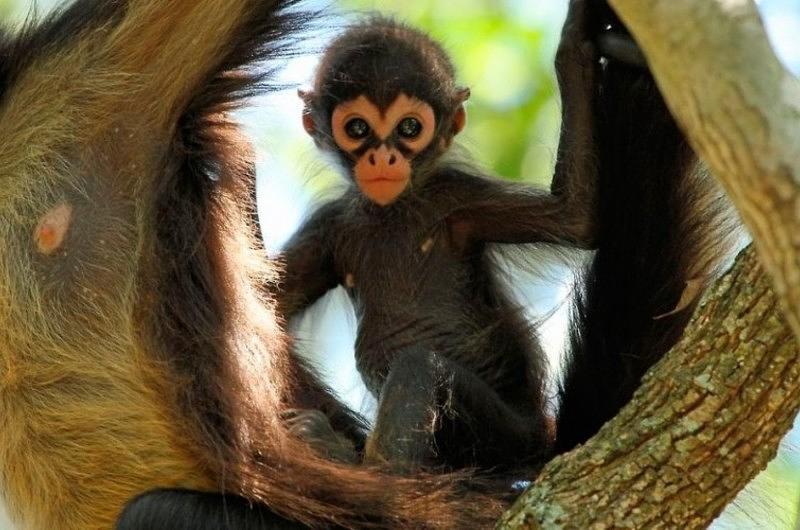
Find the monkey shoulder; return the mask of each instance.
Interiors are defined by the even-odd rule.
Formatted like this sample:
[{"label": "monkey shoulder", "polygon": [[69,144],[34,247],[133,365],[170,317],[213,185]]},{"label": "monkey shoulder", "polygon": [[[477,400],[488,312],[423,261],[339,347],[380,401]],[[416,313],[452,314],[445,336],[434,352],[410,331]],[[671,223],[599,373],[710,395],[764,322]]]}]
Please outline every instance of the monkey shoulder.
[{"label": "monkey shoulder", "polygon": [[473,205],[482,203],[520,185],[495,176],[489,175],[475,168],[458,166],[459,167],[446,167],[439,170],[435,176],[429,180],[428,189],[428,194],[437,204],[440,211],[445,210],[460,212],[470,209]]},{"label": "monkey shoulder", "polygon": [[438,216],[442,221],[442,228],[446,229],[449,237],[451,251],[461,255],[474,255],[479,249],[473,234],[475,223],[478,219],[490,213],[492,209],[502,205],[509,196],[519,193],[520,185],[484,173],[476,169],[465,167],[451,167],[441,170],[430,183],[428,194],[436,205]]},{"label": "monkey shoulder", "polygon": [[340,197],[335,199],[326,201],[314,207],[299,228],[298,233],[307,230],[335,230],[338,223],[345,212],[346,206],[346,201],[344,197]]},{"label": "monkey shoulder", "polygon": [[284,254],[290,254],[297,252],[304,254],[311,253],[318,255],[329,255],[333,252],[335,247],[334,243],[337,236],[343,229],[344,221],[346,214],[346,203],[341,197],[336,199],[323,202],[312,209],[289,240],[284,247]]},{"label": "monkey shoulder", "polygon": [[438,170],[434,176],[429,181],[433,191],[442,193],[445,192],[458,196],[462,196],[464,192],[471,194],[489,189],[500,179],[488,175],[475,168],[467,166],[444,166]]}]

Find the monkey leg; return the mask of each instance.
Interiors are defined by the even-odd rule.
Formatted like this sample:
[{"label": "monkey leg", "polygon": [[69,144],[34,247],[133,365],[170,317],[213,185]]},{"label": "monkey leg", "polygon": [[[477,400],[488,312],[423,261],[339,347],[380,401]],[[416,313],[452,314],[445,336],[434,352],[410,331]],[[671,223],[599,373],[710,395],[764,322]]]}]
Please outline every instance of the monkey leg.
[{"label": "monkey leg", "polygon": [[152,490],[137,497],[126,506],[117,523],[116,530],[215,530],[224,529],[247,530],[300,530],[307,527],[279,517],[263,506],[253,504],[239,496],[174,489]]},{"label": "monkey leg", "polygon": [[501,468],[517,466],[546,451],[548,444],[541,410],[531,410],[529,414],[523,414],[513,409],[488,385],[474,373],[455,362],[435,353],[417,350],[401,354],[394,362],[383,387],[375,426],[367,443],[365,463],[387,463],[392,470],[401,473],[410,473],[418,469],[444,468],[453,469],[468,467]]}]

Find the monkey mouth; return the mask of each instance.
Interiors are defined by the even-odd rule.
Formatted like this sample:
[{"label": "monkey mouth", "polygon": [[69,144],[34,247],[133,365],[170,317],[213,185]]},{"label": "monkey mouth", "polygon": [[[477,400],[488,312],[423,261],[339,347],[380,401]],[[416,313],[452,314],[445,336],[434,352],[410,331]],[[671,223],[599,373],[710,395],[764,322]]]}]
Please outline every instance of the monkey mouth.
[{"label": "monkey mouth", "polygon": [[390,184],[403,184],[407,182],[408,178],[404,176],[376,175],[378,176],[363,177],[358,180],[359,184],[361,185]]},{"label": "monkey mouth", "polygon": [[382,177],[377,177],[366,179],[362,179],[361,182],[364,183],[389,182],[404,182],[408,179],[402,177],[398,178],[394,177],[386,177],[380,176]]},{"label": "monkey mouth", "polygon": [[391,203],[407,188],[409,179],[404,177],[378,175],[365,178],[358,179],[357,183],[362,193],[372,201],[382,206],[385,206]]}]

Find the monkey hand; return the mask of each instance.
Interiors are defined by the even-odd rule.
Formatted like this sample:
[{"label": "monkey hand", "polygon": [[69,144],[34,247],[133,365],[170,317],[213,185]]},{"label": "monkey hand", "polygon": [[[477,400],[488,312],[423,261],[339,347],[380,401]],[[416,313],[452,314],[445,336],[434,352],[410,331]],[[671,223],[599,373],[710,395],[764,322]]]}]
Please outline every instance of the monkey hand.
[{"label": "monkey hand", "polygon": [[359,456],[354,447],[352,442],[334,430],[327,416],[319,410],[313,409],[288,409],[282,413],[282,418],[285,423],[290,434],[306,442],[319,454],[332,460],[344,463],[357,464],[360,460]]},{"label": "monkey hand", "polygon": [[634,67],[647,68],[647,61],[641,50],[620,19],[606,1],[594,0],[592,6],[594,11],[590,15],[596,33],[594,40],[601,56],[609,61]]}]

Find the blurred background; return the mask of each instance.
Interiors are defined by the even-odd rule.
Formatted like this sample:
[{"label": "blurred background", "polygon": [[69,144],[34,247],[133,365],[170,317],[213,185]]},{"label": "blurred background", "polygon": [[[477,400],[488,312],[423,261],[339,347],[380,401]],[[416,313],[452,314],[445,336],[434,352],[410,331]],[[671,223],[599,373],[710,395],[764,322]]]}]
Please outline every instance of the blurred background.
[{"label": "blurred background", "polygon": [[[459,141],[480,165],[501,177],[545,186],[549,183],[558,136],[559,108],[552,62],[567,4],[566,0],[327,0],[307,0],[303,6],[327,8],[336,14],[315,28],[300,56],[281,65],[279,79],[287,88],[260,100],[241,115],[258,147],[259,207],[269,251],[276,254],[315,203],[338,192],[342,179],[330,170],[300,126],[301,106],[295,90],[309,83],[320,50],[351,18],[368,11],[387,12],[426,30],[447,47],[458,69],[460,83],[470,87],[473,95],[468,103],[468,126]],[[321,300],[293,325],[299,342],[338,392],[352,406],[370,416],[375,404],[361,383],[353,361],[354,318],[348,298],[338,289]],[[786,439],[777,458],[739,497],[714,524],[714,529],[752,529],[800,530],[800,427],[796,426]],[[533,318],[546,319],[541,330],[556,376],[565,320],[563,300],[571,288],[563,267],[554,262],[545,274],[534,277],[512,270],[517,298]],[[800,0],[762,0],[759,5],[776,49],[783,60],[797,75],[800,71]],[[0,20],[17,25],[34,5],[30,0],[0,0]],[[44,12],[58,2],[42,0],[35,3]],[[12,529],[0,507],[0,530]]]}]

